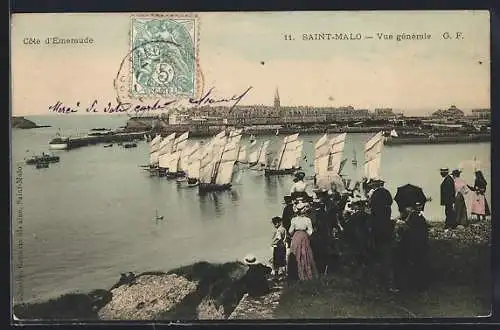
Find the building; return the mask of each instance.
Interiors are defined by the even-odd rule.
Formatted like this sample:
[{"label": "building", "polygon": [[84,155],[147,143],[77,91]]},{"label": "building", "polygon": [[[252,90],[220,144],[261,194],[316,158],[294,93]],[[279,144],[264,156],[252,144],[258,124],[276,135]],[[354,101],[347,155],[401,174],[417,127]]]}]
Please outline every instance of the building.
[{"label": "building", "polygon": [[278,88],[276,88],[274,99],[274,109],[277,111],[281,110],[280,109],[280,99],[279,95]]},{"label": "building", "polygon": [[374,116],[377,118],[391,118],[397,116],[393,113],[393,109],[391,108],[377,108],[375,109],[374,110]]},{"label": "building", "polygon": [[455,105],[451,105],[450,108],[446,109],[440,109],[433,113],[431,117],[442,118],[460,118],[464,117],[464,112],[456,107]]},{"label": "building", "polygon": [[472,112],[472,117],[476,118],[477,119],[485,119],[490,120],[491,118],[491,109],[487,108],[489,109],[483,108],[485,109],[473,109]]}]

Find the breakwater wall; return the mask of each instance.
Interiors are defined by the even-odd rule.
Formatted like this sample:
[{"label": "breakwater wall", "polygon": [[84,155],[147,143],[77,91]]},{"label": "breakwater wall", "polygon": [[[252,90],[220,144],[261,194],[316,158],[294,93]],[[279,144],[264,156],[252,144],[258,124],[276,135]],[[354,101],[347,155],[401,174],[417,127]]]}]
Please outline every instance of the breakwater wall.
[{"label": "breakwater wall", "polygon": [[144,139],[144,135],[148,132],[142,131],[138,132],[113,133],[80,137],[72,137],[68,139],[68,149],[73,149],[81,147],[103,143],[129,142],[140,139]]},{"label": "breakwater wall", "polygon": [[443,136],[429,137],[425,136],[419,137],[401,137],[393,138],[389,137],[385,139],[384,144],[389,146],[408,145],[436,144],[445,144],[466,143],[491,142],[491,134],[476,134],[474,135],[463,135]]}]

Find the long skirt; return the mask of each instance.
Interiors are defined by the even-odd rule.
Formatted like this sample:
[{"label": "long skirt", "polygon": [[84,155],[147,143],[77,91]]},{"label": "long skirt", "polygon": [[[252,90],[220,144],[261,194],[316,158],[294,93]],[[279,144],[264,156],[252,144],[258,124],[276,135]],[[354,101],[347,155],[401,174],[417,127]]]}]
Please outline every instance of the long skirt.
[{"label": "long skirt", "polygon": [[474,192],[471,207],[471,213],[478,215],[482,215],[482,216],[486,215],[486,205],[485,196],[482,194],[478,192]]},{"label": "long skirt", "polygon": [[317,270],[312,250],[310,244],[309,237],[305,231],[296,231],[293,235],[290,248],[292,256],[289,261],[293,263],[293,267],[288,267],[293,273],[296,269],[296,274],[289,274],[293,277],[297,276],[299,280],[308,280],[312,279],[317,276]]},{"label": "long skirt", "polygon": [[467,208],[465,199],[462,193],[459,192],[456,197],[455,203],[456,221],[457,225],[461,225],[465,226],[469,224],[468,223]]}]

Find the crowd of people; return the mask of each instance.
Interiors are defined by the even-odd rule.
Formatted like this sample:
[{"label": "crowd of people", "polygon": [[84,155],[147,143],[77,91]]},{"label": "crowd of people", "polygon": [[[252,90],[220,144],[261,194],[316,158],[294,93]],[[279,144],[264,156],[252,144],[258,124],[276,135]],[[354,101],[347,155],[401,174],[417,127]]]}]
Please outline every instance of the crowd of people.
[{"label": "crowd of people", "polygon": [[441,168],[440,172],[443,179],[441,186],[441,205],[445,207],[445,226],[447,230],[455,229],[459,226],[467,226],[475,222],[480,221],[491,215],[489,207],[485,197],[487,183],[481,170],[476,169],[475,176],[474,185],[469,185],[461,177],[461,170],[455,169],[450,173],[449,168]]},{"label": "crowd of people", "polygon": [[[327,273],[329,266],[348,263],[362,267],[375,264],[376,274],[390,291],[398,291],[402,288],[424,289],[428,283],[429,251],[428,253],[429,226],[423,212],[426,202],[432,200],[421,193],[415,197],[400,198],[399,191],[394,198],[384,186],[384,181],[380,179],[363,180],[355,183],[354,188],[349,188],[350,182],[343,181],[343,186],[333,185],[330,190],[322,189],[316,190],[311,194],[306,191],[305,174],[299,171],[295,176],[293,185],[289,195],[284,196],[284,207],[281,216],[274,216],[271,221],[274,228],[271,244],[273,249],[272,268],[267,270],[275,280],[304,281],[312,279]],[[481,172],[476,170],[476,180],[473,186],[466,185],[460,178],[460,171],[456,170],[449,175],[448,170],[443,168],[440,173],[444,178],[441,188],[441,205],[445,206],[445,226],[449,229],[456,228],[458,224],[467,225],[471,219],[478,221],[490,214],[484,195],[487,185]],[[247,256],[244,261],[251,267],[259,264],[254,256]],[[398,204],[399,215],[393,219],[391,212],[394,201]],[[260,268],[262,277],[267,272]]]}]

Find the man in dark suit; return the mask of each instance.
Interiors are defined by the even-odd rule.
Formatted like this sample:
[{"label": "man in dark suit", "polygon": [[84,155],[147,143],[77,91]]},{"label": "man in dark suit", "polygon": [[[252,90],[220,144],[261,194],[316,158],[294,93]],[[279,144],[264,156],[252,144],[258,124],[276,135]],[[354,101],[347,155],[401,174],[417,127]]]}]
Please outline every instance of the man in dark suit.
[{"label": "man in dark suit", "polygon": [[440,196],[441,200],[441,205],[445,207],[445,229],[453,229],[457,227],[455,212],[454,208],[455,198],[455,185],[454,180],[450,174],[448,168],[441,168],[440,171],[441,176],[444,178],[441,184]]},{"label": "man in dark suit", "polygon": [[380,268],[378,268],[386,283],[391,289],[394,281],[393,275],[392,252],[393,240],[394,224],[391,218],[391,206],[393,202],[393,199],[390,193],[384,186],[384,180],[374,180],[369,183],[373,189],[369,201],[369,205],[371,213],[371,226],[375,260],[378,264]]},{"label": "man in dark suit", "polygon": [[372,228],[374,236],[375,245],[382,244],[391,240],[393,232],[393,224],[391,218],[391,207],[393,200],[390,193],[384,186],[384,180],[374,180],[370,183],[374,189],[369,200],[369,205],[372,217]]}]

